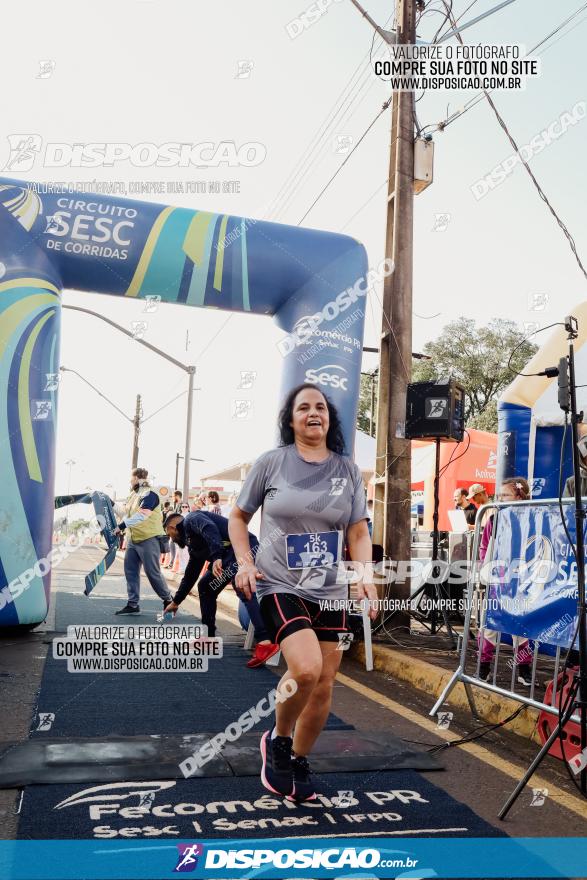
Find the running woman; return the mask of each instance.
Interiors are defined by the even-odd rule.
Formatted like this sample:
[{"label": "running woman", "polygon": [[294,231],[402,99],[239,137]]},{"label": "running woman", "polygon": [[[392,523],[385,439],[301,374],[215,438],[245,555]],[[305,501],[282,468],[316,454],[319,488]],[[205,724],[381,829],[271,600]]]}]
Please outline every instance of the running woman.
[{"label": "running woman", "polygon": [[[371,562],[372,550],[363,482],[359,467],[344,454],[344,443],[337,411],[325,395],[310,383],[298,386],[288,396],[279,417],[281,446],[262,455],[253,465],[229,518],[229,534],[239,565],[235,585],[248,596],[256,591],[271,641],[279,643],[288,668],[278,687],[291,678],[298,684],[294,694],[276,705],[275,725],[261,737],[262,770],[261,780],[266,789],[298,801],[316,799],[307,758],[327,719],[331,703],[334,680],[342,658],[341,642],[349,631],[347,612],[335,606],[348,599],[348,584],[337,576],[338,562],[342,560],[345,544],[351,560],[364,565]],[[260,548],[254,561],[248,558],[247,526],[253,514],[261,506]],[[367,578],[358,582],[358,598],[377,599],[376,588]],[[322,600],[334,600],[334,608],[321,607]],[[372,619],[377,614],[374,604],[369,608]]]}]

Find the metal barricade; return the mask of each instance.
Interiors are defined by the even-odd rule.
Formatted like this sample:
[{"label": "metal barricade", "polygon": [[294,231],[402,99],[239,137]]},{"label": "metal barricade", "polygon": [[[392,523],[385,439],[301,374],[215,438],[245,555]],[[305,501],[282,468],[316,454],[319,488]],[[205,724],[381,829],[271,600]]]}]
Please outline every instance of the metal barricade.
[{"label": "metal barricade", "polygon": [[[466,610],[459,665],[429,713],[430,717],[435,716],[454,688],[459,682],[463,684],[471,712],[475,718],[479,718],[472,688],[479,688],[513,700],[530,707],[558,716],[559,712],[556,702],[559,670],[561,663],[561,648],[557,647],[553,662],[553,687],[550,703],[544,703],[535,697],[536,679],[539,645],[535,642],[531,670],[531,684],[527,695],[516,690],[518,668],[516,638],[512,646],[512,672],[509,687],[502,687],[496,684],[500,651],[506,647],[502,643],[502,633],[497,633],[493,663],[493,674],[489,682],[479,677],[482,641],[485,630],[485,615],[487,610],[483,608],[482,597],[483,589],[480,579],[482,564],[479,559],[479,549],[482,531],[487,520],[485,513],[494,511],[493,537],[496,533],[499,511],[506,508],[554,506],[558,509],[559,499],[543,499],[513,502],[491,502],[479,508],[475,525],[466,595]],[[564,506],[576,505],[574,498],[566,498],[561,500]],[[480,639],[473,632],[473,621],[479,621],[476,630]],[[579,717],[575,713],[570,720],[579,723]],[[471,661],[471,652],[476,655],[473,665]],[[542,654],[543,658],[547,660],[547,655]],[[517,638],[525,640],[526,636]]]}]

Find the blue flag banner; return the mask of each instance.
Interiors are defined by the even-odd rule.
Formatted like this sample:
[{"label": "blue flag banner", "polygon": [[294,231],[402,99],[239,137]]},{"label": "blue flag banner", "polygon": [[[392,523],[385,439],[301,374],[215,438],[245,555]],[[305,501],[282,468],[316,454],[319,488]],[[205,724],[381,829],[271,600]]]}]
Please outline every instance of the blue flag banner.
[{"label": "blue flag banner", "polygon": [[96,491],[92,493],[91,497],[98,522],[100,526],[102,535],[106,542],[108,549],[104,558],[93,571],[86,575],[85,582],[85,595],[89,595],[99,581],[114,561],[119,544],[118,538],[114,531],[117,526],[115,515],[110,498],[105,493]]},{"label": "blue flag banner", "polygon": [[93,504],[94,509],[101,533],[107,545],[107,552],[105,556],[92,571],[85,576],[85,595],[89,596],[91,592],[114,561],[119,545],[118,538],[114,531],[117,526],[116,520],[111,500],[104,492],[94,491],[95,492],[74,495],[56,496],[54,502],[55,509],[79,503]]},{"label": "blue flag banner", "polygon": [[[569,648],[575,632],[577,619],[577,566],[573,548],[565,531],[558,504],[555,500],[552,504],[531,506],[517,505],[500,509],[493,517],[493,548],[485,559],[482,576],[487,586],[485,602],[487,606],[486,626],[494,630],[528,638],[540,643]],[[568,531],[573,544],[576,536],[574,505],[565,504],[563,508]]]}]

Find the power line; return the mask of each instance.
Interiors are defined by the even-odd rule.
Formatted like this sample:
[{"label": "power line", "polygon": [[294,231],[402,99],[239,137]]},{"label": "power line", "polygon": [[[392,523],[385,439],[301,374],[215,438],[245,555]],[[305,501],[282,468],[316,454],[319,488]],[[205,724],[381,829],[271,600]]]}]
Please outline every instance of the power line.
[{"label": "power line", "polygon": [[472,0],[472,1],[468,7],[455,19],[457,23],[461,20],[464,16],[478,1],[479,0]]},{"label": "power line", "polygon": [[[484,90],[484,95],[514,150],[515,150],[532,181],[540,197],[547,206],[567,240],[578,265],[586,280],[587,280],[587,272],[578,254],[575,241],[568,229],[553,207],[548,198],[542,189],[525,158],[521,154],[518,146],[488,92]],[[447,9],[447,13],[453,22],[453,27],[457,27],[452,16],[452,0],[447,1],[451,3],[451,9]],[[458,32],[457,37],[462,46],[464,44],[462,37]],[[587,3],[582,7],[587,9]],[[446,4],[447,0],[442,0]]]},{"label": "power line", "polygon": [[359,73],[359,80],[362,74],[360,73],[365,61],[366,55],[355,69],[347,84],[343,89],[326,117],[320,124],[316,132],[275,197],[268,210],[268,219],[280,209],[279,203],[287,201],[292,189],[295,189],[295,182],[301,171],[303,172],[305,164],[311,157],[338,115],[353,88],[353,81]]},{"label": "power line", "polygon": [[141,419],[141,424],[143,424],[169,406],[187,393],[187,389],[185,389],[166,403],[160,407],[148,416]]},{"label": "power line", "polygon": [[362,204],[346,222],[339,232],[343,232],[352,221],[373,199],[381,190],[385,186],[389,183],[389,178],[388,178],[381,184],[380,184],[370,197],[369,197],[365,203]]},{"label": "power line", "polygon": [[232,311],[219,329],[209,341],[194,361],[194,365],[197,364],[204,354],[212,344],[218,336],[224,329],[235,313]]},{"label": "power line", "polygon": [[[423,130],[431,129],[434,131],[443,131],[450,125],[465,114],[475,106],[482,101],[486,93],[482,92],[478,92],[467,101],[462,109],[456,112],[439,123],[425,126]],[[566,19],[533,47],[529,51],[526,55],[531,55],[545,43],[558,33],[578,15],[582,12],[587,9],[587,2],[582,5]],[[584,19],[575,24],[568,32],[560,37],[565,36],[577,27]],[[546,51],[558,42],[557,40],[543,51]],[[539,58],[545,53],[538,53]]]},{"label": "power line", "polygon": [[[313,137],[275,198],[269,210],[269,214],[274,216],[278,211],[282,212],[299,190],[301,182],[318,160],[322,154],[335,124],[342,126],[349,117],[348,112],[369,83],[371,68],[368,62],[372,51],[372,47],[358,65],[333,106]],[[367,91],[377,81],[373,79]],[[345,113],[342,119],[336,119],[341,113]],[[386,22],[386,26],[392,20],[392,16]],[[345,102],[350,102],[347,107],[345,112]],[[358,82],[352,84],[356,77]],[[318,155],[314,156],[317,151]]]},{"label": "power line", "polygon": [[346,93],[355,77],[364,63],[364,58],[356,68],[326,117],[320,124],[317,131],[312,138],[307,146],[271,203],[268,209],[268,217],[276,212],[279,201],[283,199],[282,193],[289,191],[293,179],[303,165],[307,155],[312,152],[316,144],[321,138],[323,133],[323,129],[330,124],[329,120],[335,108],[338,108],[339,103],[345,99]]},{"label": "power line", "polygon": [[[346,157],[344,161],[327,183],[314,202],[298,223],[299,226],[311,210],[342,169],[352,154],[359,145],[378,117],[380,113],[371,124],[350,153]],[[438,9],[432,9],[430,8],[426,11],[437,12],[445,16],[443,22],[437,30],[433,40],[435,43],[446,22],[450,20],[450,16],[452,12],[453,0],[448,0],[451,6],[447,9],[446,0],[441,0],[445,7],[444,13]],[[361,210],[368,205],[382,187],[379,187],[357,212],[348,220],[343,228],[344,229]],[[463,17],[468,10],[478,1],[474,0],[459,17],[459,19]],[[415,122],[419,135],[423,129],[421,130],[414,110]],[[371,59],[374,39],[376,33],[374,30],[374,35],[369,55]],[[383,109],[386,109],[386,105],[389,106],[390,100],[383,105]],[[387,20],[386,25],[389,23],[390,19]],[[425,13],[423,13],[419,20],[422,18]],[[456,27],[456,20],[453,26]],[[286,203],[290,200],[286,199]],[[285,207],[285,203],[281,207]]]},{"label": "power line", "polygon": [[[310,174],[317,169],[327,152],[330,138],[335,134],[333,130],[326,133],[323,141],[314,157],[307,162],[299,179],[295,181],[294,186],[284,203],[280,207],[281,215],[289,208],[291,203],[299,193],[302,186],[306,184]],[[347,107],[343,109],[343,115],[337,120],[336,127],[340,130],[355,114],[359,108],[363,106],[363,102],[375,84],[376,80],[371,78],[367,70],[356,94],[350,99]]]},{"label": "power line", "polygon": [[[272,212],[273,214],[278,210],[282,212],[287,209],[292,200],[297,194],[304,179],[312,168],[312,164],[316,165],[322,156],[327,145],[328,129],[332,127],[336,118],[345,107],[341,106],[318,140],[314,139],[314,146],[304,167],[304,156],[298,163],[298,171],[294,173],[288,187],[289,193],[283,196],[281,205],[276,205]],[[358,91],[350,101],[345,115],[336,123],[341,126],[353,115],[357,108],[351,112],[352,107],[371,78],[372,67],[371,63],[375,39],[377,32],[374,31],[370,50],[355,71],[351,81],[368,56],[369,62],[363,73],[363,78],[359,85]],[[443,28],[448,18],[446,11],[431,9],[426,11],[436,12],[444,15],[444,19],[437,33]],[[385,23],[384,28],[388,26],[394,16],[390,16]],[[349,158],[349,153],[338,170],[340,170]],[[370,91],[375,81],[374,78],[366,91]],[[313,158],[312,152],[319,151]],[[469,8],[478,0],[473,0]],[[335,174],[327,185],[335,178]],[[420,21],[424,14],[417,20]],[[384,41],[380,37],[380,42]],[[452,9],[452,0],[450,0]],[[383,81],[381,77],[378,78]]]},{"label": "power line", "polygon": [[[435,130],[443,130],[483,100],[486,94],[479,92],[468,101],[473,102],[467,107],[468,102],[462,110],[458,111],[443,122],[433,125],[428,125],[421,129],[421,133],[430,129]],[[560,32],[571,20],[587,8],[587,2],[585,4],[568,17],[564,22],[559,25],[531,49],[528,54],[533,54],[542,45],[553,36]],[[341,231],[347,228],[350,223],[375,197],[384,184],[382,184],[369,198],[346,222]],[[469,6],[455,21],[456,24],[464,15],[478,0],[474,0]],[[567,35],[581,23],[587,19],[587,17],[579,22],[577,22],[573,28],[560,36],[559,40]],[[543,51],[547,51],[559,41],[557,40]],[[439,12],[439,10],[430,10],[432,11]]]},{"label": "power line", "polygon": [[347,118],[339,115],[345,112],[345,102],[349,102],[349,107],[359,97],[366,83],[364,75],[360,74],[359,79],[350,89],[334,112],[327,121],[321,125],[313,140],[300,159],[276,198],[268,219],[274,218],[286,209],[294,196],[298,193],[304,179],[321,158],[324,149],[333,133],[335,125],[341,127]]},{"label": "power line", "polygon": [[339,167],[326,184],[302,217],[298,222],[298,227],[302,223],[326,191],[337,176],[360,145],[366,136],[381,116],[388,108],[391,102],[391,97],[383,104],[381,109],[361,136],[357,143],[345,158]]},{"label": "power line", "polygon": [[282,214],[288,209],[293,199],[298,195],[301,188],[312,171],[316,169],[323,158],[328,148],[329,141],[333,134],[335,125],[340,130],[353,116],[377,81],[371,78],[369,69],[365,69],[362,78],[357,84],[357,88],[354,94],[348,96],[347,106],[342,106],[339,112],[343,114],[337,119],[333,118],[328,129],[324,131],[321,142],[316,144],[314,154],[309,156],[306,162],[300,169],[296,177],[292,181],[290,191],[277,209]]},{"label": "power line", "polygon": [[446,15],[444,20],[440,26],[437,30],[432,40],[433,45],[438,39],[443,28],[447,21],[449,21],[452,14],[453,0],[447,0],[450,4],[450,8],[447,9],[446,3],[444,3]]},{"label": "power line", "polygon": [[521,161],[532,181],[540,197],[544,202],[553,216],[568,241],[571,250],[583,275],[587,279],[587,272],[578,254],[575,241],[568,229],[553,207],[537,180],[524,157],[519,152],[519,148],[489,94],[484,95],[494,112],[499,123],[515,151],[520,157]]},{"label": "power line", "polygon": [[134,419],[130,417],[94,385],[77,371],[61,365],[60,371],[73,373],[79,377],[82,381],[94,390],[94,391],[114,408],[128,421],[133,423]]}]

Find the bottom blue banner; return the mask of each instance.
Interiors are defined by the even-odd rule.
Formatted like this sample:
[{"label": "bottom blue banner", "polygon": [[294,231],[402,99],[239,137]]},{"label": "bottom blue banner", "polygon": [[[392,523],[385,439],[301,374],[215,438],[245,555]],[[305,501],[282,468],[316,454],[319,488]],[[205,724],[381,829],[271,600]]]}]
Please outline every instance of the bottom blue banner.
[{"label": "bottom blue banner", "polygon": [[378,836],[369,838],[339,838],[205,840],[176,842],[154,841],[149,843],[81,840],[71,841],[0,841],[0,877],[4,880],[124,880],[160,880],[188,873],[194,878],[260,878],[275,880],[298,878],[413,878],[516,878],[585,877],[587,864],[587,838],[429,838],[416,840]]}]

